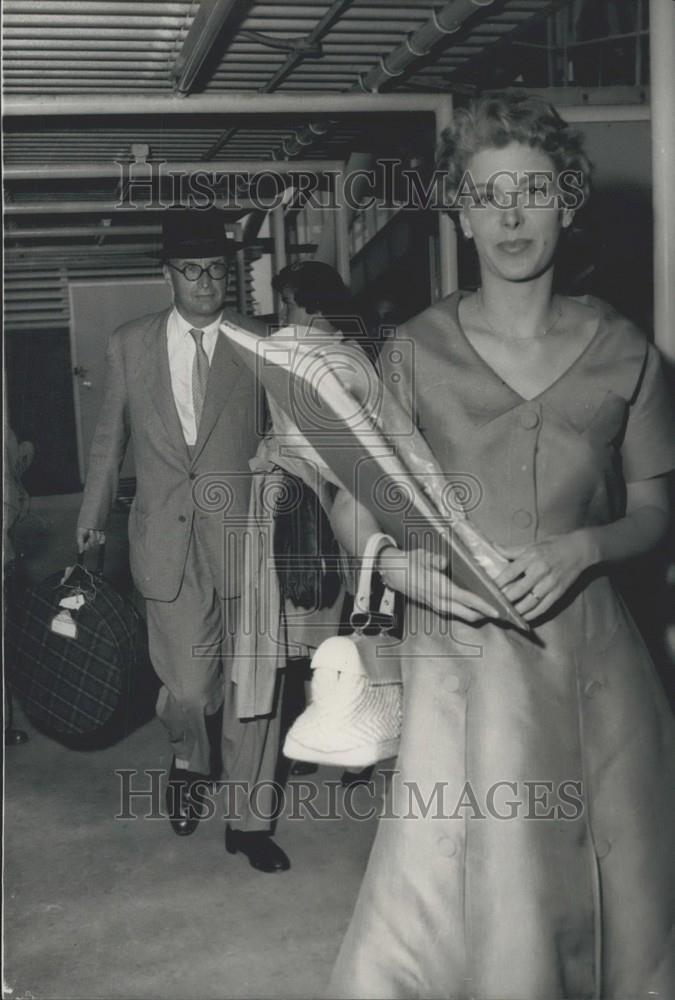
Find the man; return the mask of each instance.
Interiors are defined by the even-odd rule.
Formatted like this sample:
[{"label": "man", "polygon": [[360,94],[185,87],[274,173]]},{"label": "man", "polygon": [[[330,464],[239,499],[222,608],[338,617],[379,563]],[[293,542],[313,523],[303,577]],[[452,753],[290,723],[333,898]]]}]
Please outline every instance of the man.
[{"label": "man", "polygon": [[[90,464],[76,533],[79,551],[104,541],[105,524],[117,490],[118,472],[130,436],[133,442],[138,487],[129,522],[130,560],[134,582],[146,601],[150,657],[162,684],[155,710],[167,729],[174,755],[166,791],[170,824],[178,836],[189,836],[197,826],[201,806],[199,789],[210,776],[213,738],[222,705],[222,757],[226,779],[254,784],[273,781],[279,741],[278,714],[241,721],[237,715],[231,656],[238,615],[241,574],[241,540],[250,490],[249,460],[256,450],[255,383],[219,331],[228,285],[228,263],[224,255],[226,239],[220,213],[170,210],[165,214],[163,272],[173,291],[174,308],[124,324],[112,336],[108,345],[105,394],[91,450]],[[289,859],[273,840],[258,796],[256,814],[251,813],[247,796],[239,796],[240,817],[226,827],[227,851],[244,853],[253,867],[266,872],[287,870]]]}]

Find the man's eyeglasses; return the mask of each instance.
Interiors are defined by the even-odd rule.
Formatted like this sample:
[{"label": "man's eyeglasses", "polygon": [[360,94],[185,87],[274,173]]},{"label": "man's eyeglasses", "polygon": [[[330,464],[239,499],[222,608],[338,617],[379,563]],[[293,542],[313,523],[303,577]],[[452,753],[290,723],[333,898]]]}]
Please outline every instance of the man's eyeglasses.
[{"label": "man's eyeglasses", "polygon": [[213,262],[204,268],[195,263],[188,263],[181,267],[168,263],[171,268],[181,273],[188,281],[195,282],[199,280],[203,273],[207,273],[212,280],[221,280],[226,277],[228,270],[228,265],[223,262]]}]

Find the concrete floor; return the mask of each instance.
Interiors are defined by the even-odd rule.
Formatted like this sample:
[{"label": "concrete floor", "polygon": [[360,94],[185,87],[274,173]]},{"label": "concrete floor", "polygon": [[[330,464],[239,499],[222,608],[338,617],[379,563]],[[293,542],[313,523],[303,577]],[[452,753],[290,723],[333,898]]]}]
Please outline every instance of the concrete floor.
[{"label": "concrete floor", "polygon": [[[223,799],[215,799],[216,815],[185,840],[174,836],[166,819],[114,819],[120,811],[120,769],[167,769],[170,759],[163,727],[154,719],[111,748],[90,753],[69,750],[35,730],[16,707],[14,724],[29,731],[30,742],[5,751],[5,997],[25,998],[105,998],[200,1000],[235,998],[315,998],[321,996],[355,900],[375,830],[374,820],[360,822],[345,815],[343,790],[337,792],[337,819],[289,818],[290,805],[280,817],[275,838],[292,859],[291,871],[267,876],[252,870],[243,856],[224,852]],[[72,561],[72,530],[80,497],[33,501],[31,513],[20,527],[18,538],[29,577],[39,579]],[[113,576],[124,573],[123,533],[113,530],[108,549]],[[374,794],[367,788],[356,789],[354,808],[365,813],[380,797],[383,783],[377,780]],[[323,767],[316,776],[290,782],[337,780],[339,772]],[[316,804],[325,813],[325,786]],[[146,789],[149,779],[140,774],[136,781]]]},{"label": "concrete floor", "polygon": [[[5,978],[14,998],[158,998],[165,999],[320,997],[354,902],[374,833],[374,824],[348,818],[290,820],[288,808],[278,823],[276,839],[293,860],[290,872],[266,876],[251,869],[243,855],[226,855],[223,844],[222,801],[216,800],[217,814],[186,839],[175,837],[166,819],[114,819],[120,811],[120,782],[115,769],[168,768],[169,757],[162,727],[155,719],[109,750],[83,753],[71,751],[33,730],[17,711],[15,722],[30,731],[30,742],[6,751],[5,899]],[[354,795],[354,807],[365,812],[373,800],[365,787]],[[336,780],[337,772],[323,768],[311,781]],[[136,787],[148,788],[148,779],[140,775]],[[338,793],[338,814],[344,800]],[[150,811],[144,801],[138,811]]]}]

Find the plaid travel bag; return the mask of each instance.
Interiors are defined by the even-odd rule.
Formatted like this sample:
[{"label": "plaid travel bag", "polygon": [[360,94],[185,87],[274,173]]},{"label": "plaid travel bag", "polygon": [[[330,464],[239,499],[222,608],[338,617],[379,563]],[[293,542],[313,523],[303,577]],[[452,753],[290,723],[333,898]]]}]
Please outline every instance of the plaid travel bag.
[{"label": "plaid travel bag", "polygon": [[103,578],[104,549],[100,547],[96,571],[87,571],[81,554],[75,566],[54,574],[38,585],[7,596],[6,663],[11,688],[29,719],[42,731],[73,749],[92,749],[109,745],[137,724],[141,704],[147,701],[149,667],[145,624],[135,608]]}]

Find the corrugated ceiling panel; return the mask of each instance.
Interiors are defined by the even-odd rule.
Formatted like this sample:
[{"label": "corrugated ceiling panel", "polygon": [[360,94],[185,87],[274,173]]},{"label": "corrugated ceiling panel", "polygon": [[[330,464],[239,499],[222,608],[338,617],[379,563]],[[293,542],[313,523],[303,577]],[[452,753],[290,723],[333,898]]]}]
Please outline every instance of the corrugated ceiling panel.
[{"label": "corrugated ceiling panel", "polygon": [[[4,86],[7,95],[173,94],[171,69],[199,7],[199,0],[3,0]],[[266,46],[252,31],[288,44],[307,35],[333,7],[331,0],[283,0],[263,2],[239,0],[245,14],[212,77],[200,86],[208,92],[225,93],[273,90],[302,93],[344,92],[357,88],[360,75],[374,68],[442,5],[424,0],[356,0],[344,9],[322,38],[320,56],[301,59],[277,87],[275,74],[288,63],[288,52]],[[307,118],[258,116],[254,121],[190,115],[187,97],[185,118],[126,118],[5,120],[4,152],[7,165],[130,160],[132,143],[148,143],[153,160],[250,159],[269,160],[280,154],[284,143],[309,122]],[[489,8],[477,8],[475,19],[396,85],[403,90],[446,90],[454,78],[461,82],[475,58],[503,36],[553,7],[553,0],[508,0]],[[45,202],[34,216],[14,215],[11,223],[36,228],[54,200],[115,202],[118,182],[10,183],[8,202]],[[346,158],[352,150],[377,148],[377,128],[331,123],[331,131],[303,151],[304,159]],[[54,212],[43,228],[54,226],[55,234],[22,243],[22,251],[47,244],[43,259],[63,253],[71,261],[75,252],[86,262],[87,244],[72,246],[75,238],[58,237]],[[108,251],[107,264],[120,263],[124,250]],[[90,224],[111,214],[97,209],[85,217]],[[142,234],[118,238],[146,245]]]},{"label": "corrugated ceiling panel", "polygon": [[[95,280],[105,276],[105,280],[118,280],[161,277],[162,271],[158,260],[102,257],[94,263],[86,260],[74,260],[68,263],[51,265],[43,260],[29,264],[7,264],[5,270],[4,305],[4,327],[9,332],[29,329],[61,329],[70,325],[68,280]],[[251,267],[256,253],[248,250],[245,255],[245,295],[248,308],[252,308],[253,284]],[[233,276],[228,292],[228,306],[235,308],[239,302],[236,284]]]}]

